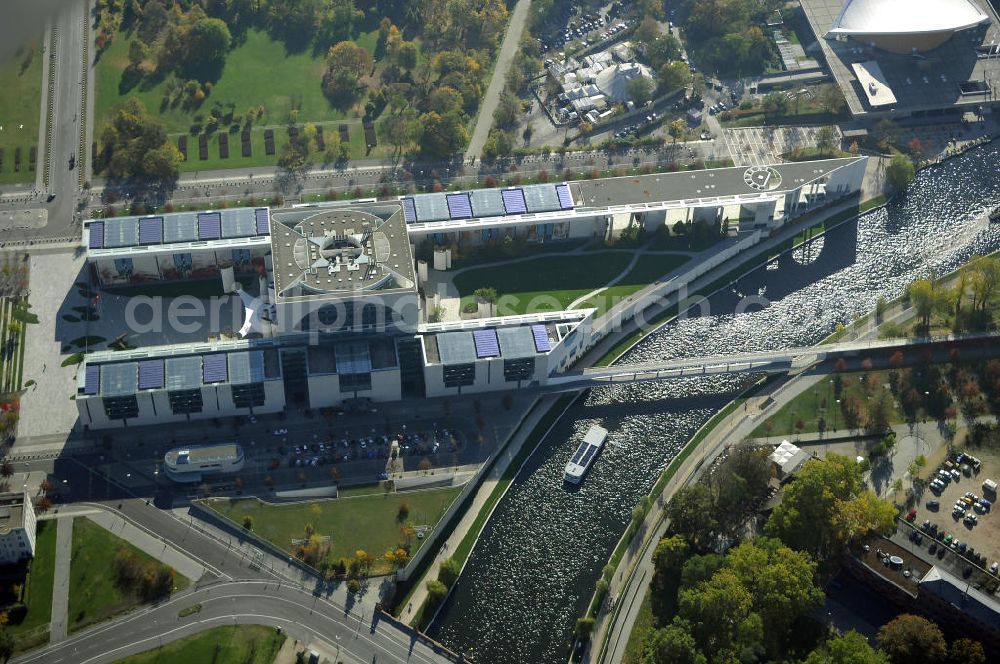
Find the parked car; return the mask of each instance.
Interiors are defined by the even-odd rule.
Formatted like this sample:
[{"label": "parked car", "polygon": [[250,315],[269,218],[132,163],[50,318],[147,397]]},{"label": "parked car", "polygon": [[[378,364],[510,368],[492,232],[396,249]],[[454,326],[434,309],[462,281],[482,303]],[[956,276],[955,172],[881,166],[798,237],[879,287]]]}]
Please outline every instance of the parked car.
[{"label": "parked car", "polygon": [[928,500],[925,507],[929,510],[936,511],[940,508],[940,504],[938,500]]},{"label": "parked car", "polygon": [[276,436],[281,436],[289,434],[287,428],[275,428],[272,433]]}]

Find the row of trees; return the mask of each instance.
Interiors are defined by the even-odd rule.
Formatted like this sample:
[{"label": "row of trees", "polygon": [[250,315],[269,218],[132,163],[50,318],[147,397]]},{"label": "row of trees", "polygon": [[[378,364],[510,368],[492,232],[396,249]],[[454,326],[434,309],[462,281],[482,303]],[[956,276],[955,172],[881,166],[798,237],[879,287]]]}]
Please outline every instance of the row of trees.
[{"label": "row of trees", "polygon": [[959,270],[951,287],[944,286],[932,278],[917,279],[908,286],[907,295],[920,321],[916,331],[920,334],[926,334],[930,331],[931,318],[936,315],[956,332],[988,329],[993,323],[997,297],[1000,292],[1000,256],[973,257],[973,258]]}]

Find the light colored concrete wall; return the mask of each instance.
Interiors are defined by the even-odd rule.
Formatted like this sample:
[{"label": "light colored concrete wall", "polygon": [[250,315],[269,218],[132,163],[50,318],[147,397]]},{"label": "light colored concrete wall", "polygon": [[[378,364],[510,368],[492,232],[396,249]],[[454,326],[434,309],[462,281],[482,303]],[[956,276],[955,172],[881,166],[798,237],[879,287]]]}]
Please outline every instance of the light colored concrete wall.
[{"label": "light colored concrete wall", "polygon": [[328,374],[324,375],[309,376],[307,380],[310,407],[314,409],[339,405],[342,401],[343,397],[340,392],[339,387],[339,377],[335,374]]}]

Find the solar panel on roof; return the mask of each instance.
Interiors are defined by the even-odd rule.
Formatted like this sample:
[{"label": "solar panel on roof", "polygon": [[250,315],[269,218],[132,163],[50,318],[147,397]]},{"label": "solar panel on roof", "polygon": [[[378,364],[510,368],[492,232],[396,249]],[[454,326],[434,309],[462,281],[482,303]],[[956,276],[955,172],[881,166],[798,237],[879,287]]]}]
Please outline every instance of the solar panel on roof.
[{"label": "solar panel on roof", "polygon": [[256,223],[256,231],[257,235],[268,235],[270,234],[268,209],[264,208],[257,208],[254,212]]},{"label": "solar panel on roof", "polygon": [[443,193],[432,193],[418,195],[413,198],[416,214],[416,218],[418,222],[426,222],[446,220],[450,218],[447,200]]},{"label": "solar panel on roof", "polygon": [[86,367],[85,378],[85,382],[84,393],[90,395],[97,394],[100,380],[100,365],[89,365]]},{"label": "solar panel on roof", "polygon": [[158,389],[164,387],[164,380],[165,376],[163,359],[151,359],[138,362],[138,389]]},{"label": "solar panel on roof", "polygon": [[525,198],[528,212],[541,212],[552,211],[560,209],[559,200],[555,190],[555,186],[551,184],[540,184],[522,187]]},{"label": "solar panel on roof", "polygon": [[522,189],[504,189],[501,193],[505,209],[507,214],[522,214],[528,211]]},{"label": "solar panel on roof", "polygon": [[464,193],[448,194],[447,199],[450,215],[452,219],[459,219],[470,218],[472,215],[472,209],[470,200],[468,194]]},{"label": "solar panel on roof", "polygon": [[473,338],[476,350],[476,357],[482,359],[483,358],[496,357],[500,356],[499,344],[496,331],[495,329],[486,329],[484,330],[477,330],[473,331]]},{"label": "solar panel on roof", "polygon": [[246,208],[239,208],[237,209],[227,210],[222,213],[221,229],[223,238],[229,238],[250,237],[256,235],[256,223],[253,211]]},{"label": "solar panel on roof", "polygon": [[100,389],[102,396],[109,397],[122,396],[135,394],[137,385],[137,364],[134,362],[103,364],[100,379]]},{"label": "solar panel on roof", "polygon": [[163,232],[163,241],[168,244],[173,243],[194,241],[198,239],[198,224],[197,217],[191,213],[181,213],[168,216],[165,218]]},{"label": "solar panel on roof", "polygon": [[502,197],[500,191],[495,189],[489,189],[477,190],[470,192],[470,201],[474,217],[479,218],[505,215],[505,211]]},{"label": "solar panel on roof", "polygon": [[138,224],[135,218],[114,218],[105,221],[105,230],[104,245],[109,248],[137,246],[138,237]]},{"label": "solar panel on roof", "polygon": [[198,227],[198,239],[202,240],[217,239],[221,238],[221,215],[217,212],[212,212],[208,213],[200,213],[197,215]]},{"label": "solar panel on roof", "polygon": [[139,245],[152,245],[161,243],[163,234],[163,217],[142,218],[139,222]]},{"label": "solar panel on roof", "polygon": [[232,352],[228,354],[229,374],[229,382],[235,385],[240,385],[252,383],[260,383],[265,380],[264,359],[264,351],[251,351],[247,352]]},{"label": "solar panel on roof", "polygon": [[538,353],[551,351],[551,345],[548,336],[547,330],[545,326],[540,324],[531,325],[532,334],[534,338],[535,348]]},{"label": "solar panel on roof", "polygon": [[402,199],[404,219],[405,223],[414,223],[417,219],[415,205],[413,199],[409,197]]},{"label": "solar panel on roof", "polygon": [[202,356],[203,376],[203,382],[207,384],[226,381],[228,377],[228,367],[226,353],[217,353]]},{"label": "solar panel on roof", "polygon": [[88,247],[91,249],[104,248],[104,223],[99,221],[91,223],[88,227],[90,233]]},{"label": "solar panel on roof", "polygon": [[555,186],[560,206],[563,210],[572,209],[574,205],[571,193],[567,184],[560,184]]},{"label": "solar panel on roof", "polygon": [[165,360],[166,386],[167,390],[181,390],[199,388],[202,383],[202,362],[200,357],[179,357]]}]

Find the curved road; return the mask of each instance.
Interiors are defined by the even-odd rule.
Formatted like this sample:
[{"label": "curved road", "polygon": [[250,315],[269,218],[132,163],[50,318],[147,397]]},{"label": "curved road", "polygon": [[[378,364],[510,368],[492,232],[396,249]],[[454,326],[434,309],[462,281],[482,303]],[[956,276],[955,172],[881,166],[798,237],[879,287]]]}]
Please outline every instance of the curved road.
[{"label": "curved road", "polygon": [[[103,624],[15,660],[24,664],[95,664],[112,661],[168,643],[212,627],[233,624],[258,624],[279,627],[290,636],[306,643],[320,639],[339,649],[339,659],[349,662],[409,662],[427,664],[443,661],[423,640],[408,638],[400,631],[380,620],[373,621],[371,609],[352,610],[335,604],[322,597],[300,590],[297,586],[270,581],[243,581],[230,583],[218,583],[180,594],[162,603],[131,614],[120,620]],[[184,617],[177,616],[180,610],[198,603],[202,606],[200,612]]]}]

